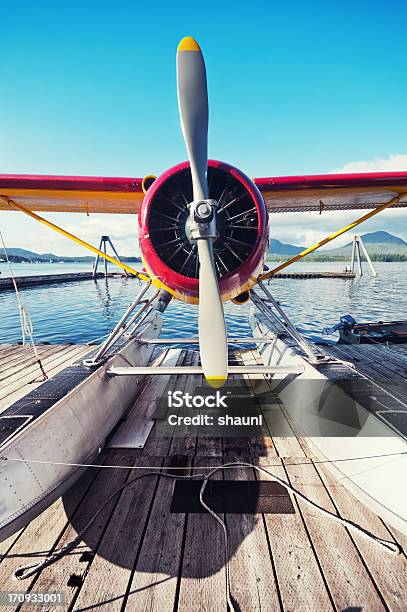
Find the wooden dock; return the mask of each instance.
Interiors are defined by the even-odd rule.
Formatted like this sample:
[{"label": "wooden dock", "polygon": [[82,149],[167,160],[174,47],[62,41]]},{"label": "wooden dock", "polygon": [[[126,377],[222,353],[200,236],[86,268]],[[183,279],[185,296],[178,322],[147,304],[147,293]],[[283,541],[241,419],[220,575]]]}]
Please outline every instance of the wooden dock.
[{"label": "wooden dock", "polygon": [[[143,449],[106,449],[98,462],[105,467],[90,468],[72,489],[20,532],[0,544],[0,590],[32,592],[61,591],[66,597],[65,610],[153,611],[214,612],[227,610],[225,552],[222,528],[207,514],[169,513],[174,481],[153,475],[131,484],[117,495],[98,517],[75,550],[35,577],[22,582],[12,581],[12,573],[20,565],[40,560],[72,539],[118,487],[152,467],[170,466],[185,469],[180,473],[202,472],[228,461],[242,460],[265,466],[324,508],[358,523],[380,537],[399,542],[407,551],[407,539],[365,508],[338,481],[333,481],[324,464],[315,460],[305,442],[295,431],[277,396],[274,410],[264,414],[263,436],[254,438],[201,437],[193,426],[182,435],[159,436],[155,423]],[[293,498],[295,514],[225,514],[230,541],[229,562],[231,590],[237,609],[243,612],[264,611],[350,610],[359,611],[406,610],[407,560],[405,553],[394,556],[385,553],[373,543],[322,516],[304,503]],[[196,377],[180,375],[167,381],[167,389],[194,390]],[[255,479],[259,475],[254,469],[241,469],[218,474],[218,478]],[[255,363],[260,360],[256,349],[233,352],[234,363]],[[55,347],[55,360],[79,357],[84,347]],[[178,364],[189,365],[198,363],[197,353],[189,350],[179,352]],[[18,361],[21,348],[1,347],[0,358]],[[407,349],[398,348],[400,369],[407,366]],[[145,389],[154,398],[155,378]],[[246,376],[246,384],[253,391],[254,378]],[[22,610],[39,610],[34,606],[23,605]],[[24,368],[20,368],[18,379],[24,380]],[[5,402],[4,383],[2,378],[0,389]],[[53,365],[50,351],[48,367]],[[25,380],[34,378],[32,370]]]},{"label": "wooden dock", "polygon": [[[94,278],[92,272],[76,272],[72,273],[50,274],[31,276],[20,276],[16,277],[16,281],[19,288],[44,286],[44,285],[91,280]],[[301,272],[296,273],[277,273],[270,278],[283,279],[298,279],[296,280],[323,278],[331,278],[352,279],[356,276],[354,273],[346,272]],[[13,280],[9,277],[0,278],[0,291],[9,290],[14,290]],[[123,277],[125,274],[114,272],[108,272],[107,278]],[[96,279],[106,278],[105,273],[96,273]],[[130,274],[129,278],[134,278]]]},{"label": "wooden dock", "polygon": [[[36,287],[50,284],[54,284],[70,282],[76,282],[88,280],[92,280],[94,278],[92,272],[75,272],[73,273],[49,274],[30,276],[20,276],[16,277],[16,281],[18,288],[27,287]],[[14,290],[14,285],[11,277],[0,278],[0,290]],[[108,273],[106,278],[121,277],[124,275],[120,273]],[[98,279],[106,277],[104,273],[96,273],[95,278]]]},{"label": "wooden dock", "polygon": [[325,278],[336,279],[334,278],[343,279],[354,279],[356,276],[356,274],[352,272],[339,272],[327,271],[315,272],[309,271],[311,272],[305,272],[277,273],[272,275],[269,280],[273,279],[292,279],[301,280],[310,279]]},{"label": "wooden dock", "polygon": [[[38,366],[32,347],[19,345],[4,345],[0,346],[0,413],[12,404],[40,385],[44,381],[43,376]],[[90,351],[92,347],[81,345],[67,344],[63,345],[45,344],[37,344],[37,350],[47,376],[50,378]]]}]

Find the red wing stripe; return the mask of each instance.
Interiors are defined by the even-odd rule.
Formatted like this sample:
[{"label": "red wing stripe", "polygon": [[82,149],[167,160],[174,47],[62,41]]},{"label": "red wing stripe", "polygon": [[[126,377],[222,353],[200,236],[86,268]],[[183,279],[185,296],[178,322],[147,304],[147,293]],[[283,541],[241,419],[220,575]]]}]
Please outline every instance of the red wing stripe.
[{"label": "red wing stripe", "polygon": [[373,173],[336,174],[318,175],[255,178],[254,181],[260,191],[285,191],[307,189],[319,189],[362,187],[380,187],[392,185],[407,185],[407,172],[377,172]]},{"label": "red wing stripe", "polygon": [[80,177],[44,175],[30,175],[0,174],[0,194],[2,189],[17,189],[69,191],[132,192],[142,192],[142,178],[102,177]]}]

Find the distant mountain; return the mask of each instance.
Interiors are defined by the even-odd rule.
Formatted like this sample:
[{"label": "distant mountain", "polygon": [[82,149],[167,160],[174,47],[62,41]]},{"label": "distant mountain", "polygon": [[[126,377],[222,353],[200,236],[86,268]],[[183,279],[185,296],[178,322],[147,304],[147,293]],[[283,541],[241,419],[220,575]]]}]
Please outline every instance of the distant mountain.
[{"label": "distant mountain", "polygon": [[[407,256],[407,242],[400,238],[386,231],[378,231],[369,233],[362,234],[361,237],[369,255],[373,257],[386,255]],[[332,256],[350,256],[352,248],[352,242],[351,242],[340,248],[332,249],[321,251],[321,254]]]},{"label": "distant mountain", "polygon": [[[403,246],[407,247],[407,242],[400,238],[386,231],[377,231],[375,232],[368,233],[361,235],[362,239],[365,244],[381,244],[379,245],[389,244]],[[344,248],[351,247],[353,243],[348,243]]]},{"label": "distant mountain", "polygon": [[286,255],[290,256],[295,255],[303,250],[306,247],[297,246],[287,243],[283,243],[278,240],[274,239],[270,239],[269,252],[270,255],[280,255],[278,256]]},{"label": "distant mountain", "polygon": [[[407,242],[400,238],[386,231],[377,231],[361,235],[368,252],[373,261],[407,261]],[[348,243],[344,247],[318,250],[306,257],[306,261],[349,261],[351,256],[352,243]],[[270,240],[270,246],[268,260],[285,260],[290,257],[295,255],[305,248],[288,244],[284,244],[277,240]],[[362,260],[365,258],[362,253]]]},{"label": "distant mountain", "polygon": [[[34,259],[38,259],[43,257],[31,251],[20,248],[9,248],[8,247],[7,252],[9,256],[14,256],[21,257],[27,260]],[[0,249],[0,257],[4,257],[4,249]]]},{"label": "distant mountain", "polygon": [[[51,253],[47,253],[41,254],[22,248],[13,247],[11,248],[7,248],[7,252],[10,258],[21,258],[21,261],[30,262],[62,262],[60,261],[69,262],[92,261],[93,257],[89,256],[81,257],[75,257],[59,256]],[[1,247],[0,252],[0,257],[3,258],[5,257],[4,251]]]},{"label": "distant mountain", "polygon": [[[378,231],[369,233],[362,234],[363,241],[366,246],[370,256],[383,258],[383,256],[388,256],[387,260],[391,260],[391,257],[403,258],[407,257],[407,242],[400,238],[386,231]],[[52,253],[47,253],[39,254],[29,250],[14,247],[16,248],[8,248],[7,251],[12,261],[31,262],[65,262],[69,263],[80,262],[91,262],[95,258],[92,256],[72,257],[66,256],[59,256]],[[282,242],[276,239],[270,239],[268,259],[284,259],[296,255],[306,248]],[[342,258],[345,260],[350,258],[352,244],[351,242],[340,248],[328,249],[322,250],[310,255],[307,259],[312,260],[323,258]],[[138,256],[132,257],[121,257],[121,261],[128,262],[142,261]],[[4,258],[4,250],[0,248],[0,260]]]},{"label": "distant mountain", "polygon": [[[11,260],[25,262],[39,262],[43,263],[54,262],[65,262],[69,263],[82,262],[90,262],[94,260],[94,256],[84,256],[80,257],[64,256],[59,256],[52,253],[47,253],[41,254],[21,248],[14,247],[6,249]],[[141,261],[141,259],[136,256],[132,257],[121,257],[121,260],[125,262],[136,261]],[[0,248],[0,259],[5,259],[4,249]]]}]

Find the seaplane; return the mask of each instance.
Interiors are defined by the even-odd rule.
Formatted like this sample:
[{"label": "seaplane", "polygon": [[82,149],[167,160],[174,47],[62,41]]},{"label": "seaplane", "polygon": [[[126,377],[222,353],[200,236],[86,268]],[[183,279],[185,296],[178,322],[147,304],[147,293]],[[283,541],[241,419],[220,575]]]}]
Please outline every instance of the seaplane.
[{"label": "seaplane", "polygon": [[[331,392],[328,368],[347,368],[321,352],[300,334],[264,282],[274,274],[388,208],[407,207],[407,172],[388,172],[252,178],[226,162],[208,159],[208,99],[206,69],[201,49],[194,39],[186,36],[179,45],[177,53],[177,89],[180,118],[188,159],[161,174],[139,178],[72,176],[0,175],[0,210],[27,215],[140,279],[144,286],[105,341],[87,356],[40,386],[0,414],[0,540],[4,540],[32,520],[68,488],[101,451],[106,440],[130,405],[144,375],[179,374],[179,367],[148,364],[155,345],[160,342],[161,316],[172,299],[199,306],[199,347],[201,366],[185,367],[188,373],[204,375],[209,385],[219,389],[231,374],[257,373],[275,380],[284,403],[301,425],[317,451],[358,498],[400,530],[407,534],[406,493],[391,483],[404,481],[407,464],[405,433],[348,397],[338,386]],[[42,216],[45,212],[96,213],[138,215],[140,250],[144,267],[142,271],[123,263]],[[264,270],[272,215],[287,212],[300,213],[313,210],[325,215],[335,210],[364,210],[364,215],[271,270]],[[253,337],[237,340],[257,343],[264,365],[234,366],[228,365],[228,347],[235,339],[227,336],[223,306],[228,300],[240,305],[251,300]],[[396,455],[392,460],[380,457],[378,451]]]}]

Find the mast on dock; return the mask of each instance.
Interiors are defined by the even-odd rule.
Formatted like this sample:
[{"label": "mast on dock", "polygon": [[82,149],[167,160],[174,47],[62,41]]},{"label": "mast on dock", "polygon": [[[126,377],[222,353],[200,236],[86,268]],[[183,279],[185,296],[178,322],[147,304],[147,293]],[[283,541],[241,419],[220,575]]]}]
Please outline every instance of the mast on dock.
[{"label": "mast on dock", "polygon": [[351,261],[351,272],[354,273],[355,259],[357,259],[359,276],[362,276],[363,274],[361,254],[360,249],[362,249],[362,251],[370,268],[371,272],[374,277],[379,276],[371,260],[366,248],[360,235],[355,235],[353,238],[352,250]]},{"label": "mast on dock", "polygon": [[[105,235],[102,235],[100,241],[98,249],[106,254],[107,252],[107,246],[110,245],[114,255],[119,262],[121,261],[119,256],[109,236]],[[100,256],[98,253],[95,258],[92,273],[92,278],[94,279],[96,278],[99,261]],[[105,257],[104,262],[105,277],[107,277],[107,260]],[[129,275],[125,269],[124,273],[127,278]]]}]

